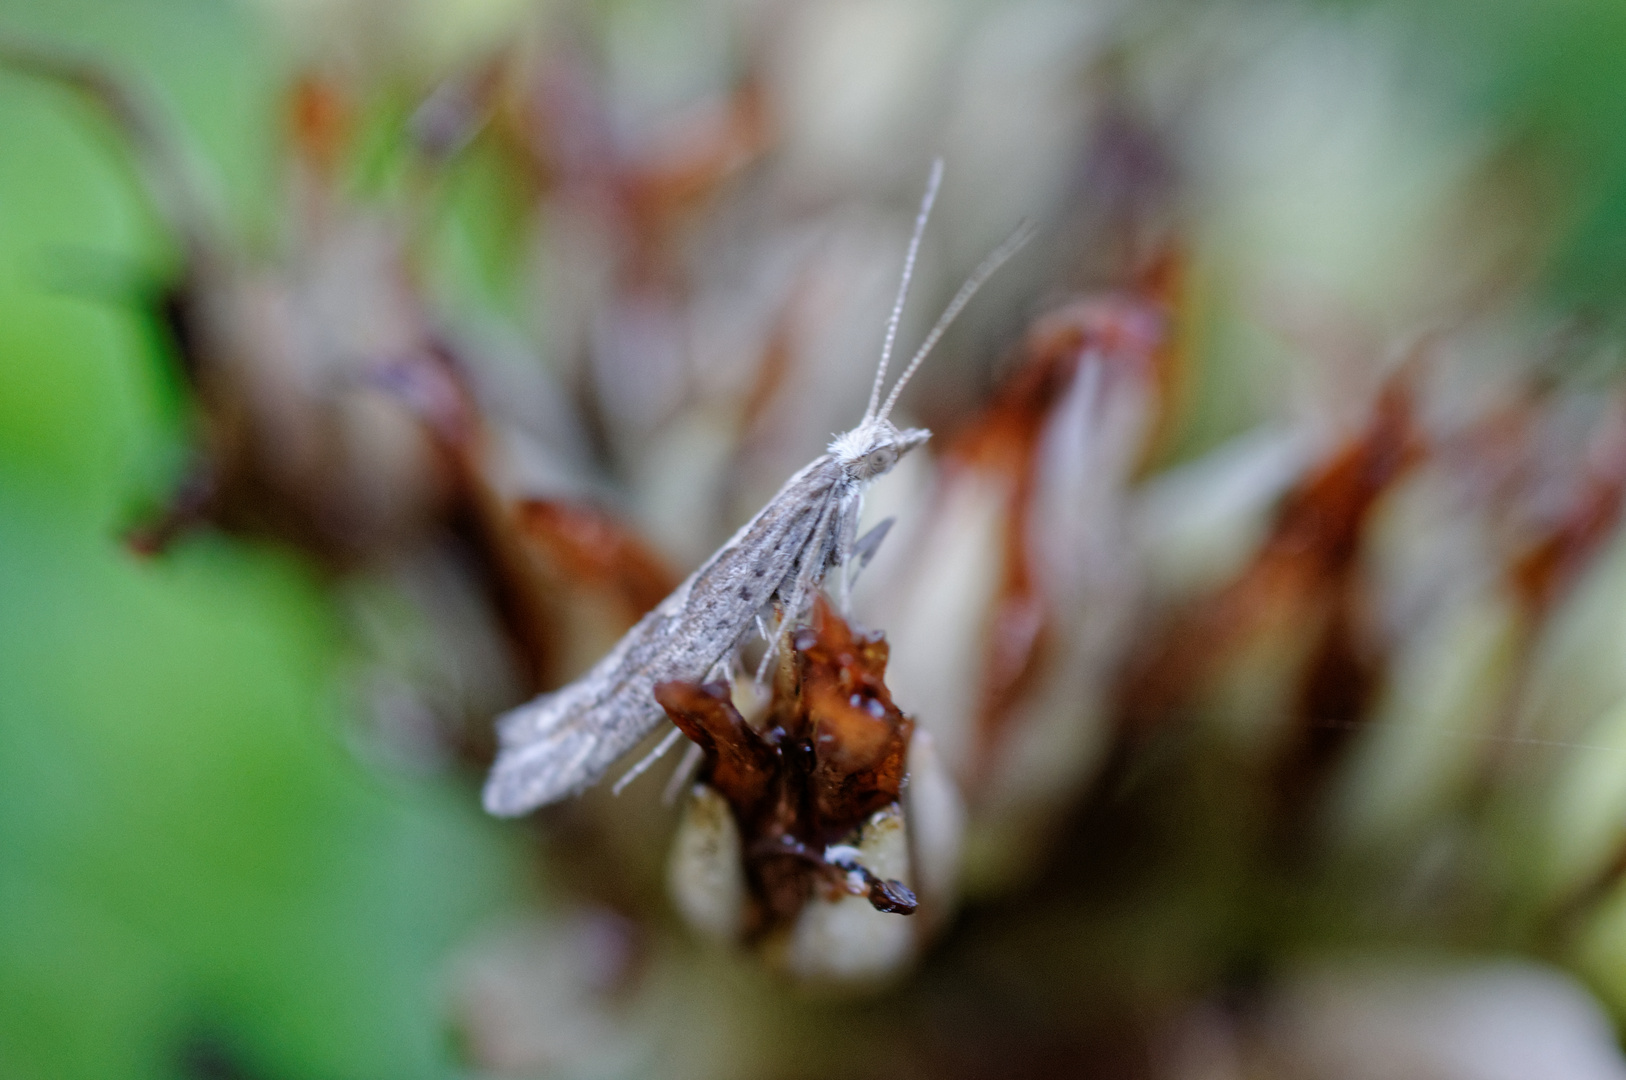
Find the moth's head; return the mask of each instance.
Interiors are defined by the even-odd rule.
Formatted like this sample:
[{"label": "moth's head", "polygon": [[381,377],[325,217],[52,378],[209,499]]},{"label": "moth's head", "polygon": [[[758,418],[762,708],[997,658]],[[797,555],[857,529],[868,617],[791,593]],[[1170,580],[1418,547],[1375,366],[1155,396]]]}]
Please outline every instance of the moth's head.
[{"label": "moth's head", "polygon": [[830,443],[829,452],[836,457],[849,478],[858,482],[866,482],[889,471],[904,454],[927,441],[931,431],[913,428],[899,429],[886,419],[870,419]]}]

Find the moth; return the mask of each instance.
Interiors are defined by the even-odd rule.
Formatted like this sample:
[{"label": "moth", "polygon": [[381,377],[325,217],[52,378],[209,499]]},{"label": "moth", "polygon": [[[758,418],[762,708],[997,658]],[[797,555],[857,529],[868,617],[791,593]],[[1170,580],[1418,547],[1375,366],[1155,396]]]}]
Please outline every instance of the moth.
[{"label": "moth", "polygon": [[[929,430],[896,427],[888,418],[904,386],[951,323],[986,280],[1032,236],[1025,224],[989,255],[959,289],[882,403],[880,397],[924,230],[943,175],[941,160],[934,164],[915,224],[866,411],[857,426],[831,441],[826,452],[793,475],[766,505],[577,681],[504,714],[498,721],[499,752],[484,789],[483,806],[495,816],[516,816],[579,793],[599,781],[615,763],[667,718],[653,691],[667,681],[705,682],[725,673],[750,634],[764,628],[762,613],[778,610],[776,640],[807,615],[829,569],[843,568],[844,598],[854,569],[865,565],[891,523],[889,518],[861,539],[856,534],[864,489],[930,436]],[[666,750],[680,733],[675,729],[627,778]]]}]

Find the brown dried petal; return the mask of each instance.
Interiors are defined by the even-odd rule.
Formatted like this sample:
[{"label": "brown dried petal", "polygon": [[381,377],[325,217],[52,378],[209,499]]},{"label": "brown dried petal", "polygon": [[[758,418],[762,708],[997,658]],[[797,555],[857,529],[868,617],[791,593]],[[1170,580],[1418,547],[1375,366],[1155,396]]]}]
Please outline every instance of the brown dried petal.
[{"label": "brown dried petal", "polygon": [[[999,592],[987,621],[986,666],[980,684],[977,739],[984,748],[998,744],[1022,700],[1034,693],[1066,632],[1058,625],[1054,587],[1035,536],[1049,525],[1047,499],[1077,500],[1078,491],[1054,492],[1045,483],[1045,446],[1090,362],[1103,386],[1090,423],[1098,425],[1112,402],[1145,401],[1145,418],[1122,433],[1135,444],[1124,448],[1127,469],[1146,459],[1165,423],[1179,356],[1177,339],[1171,332],[1172,308],[1162,282],[1157,291],[1110,294],[1073,301],[1036,320],[1021,346],[1021,364],[986,411],[952,443],[946,459],[950,477],[967,472],[996,477],[1007,491]],[[994,753],[977,753],[979,764],[995,760]]]},{"label": "brown dried petal", "polygon": [[775,683],[773,698],[760,730],[749,725],[733,705],[727,685],[668,682],[656,687],[655,697],[674,722],[704,753],[701,779],[728,802],[738,824],[755,910],[750,929],[758,932],[793,919],[816,890],[834,896],[858,888],[848,876],[856,872],[863,883],[861,891],[879,910],[909,914],[917,904],[903,883],[881,880],[861,866],[826,862],[825,847],[846,839],[877,811],[898,801],[906,773],[906,755],[914,724],[894,706],[883,680],[888,651],[881,635],[857,635],[819,599],[812,626],[796,631]]},{"label": "brown dried petal", "polygon": [[[1301,619],[1324,628],[1347,626],[1335,608],[1352,594],[1348,578],[1356,572],[1360,542],[1369,516],[1378,499],[1420,458],[1424,450],[1415,421],[1410,387],[1403,377],[1392,382],[1378,398],[1367,426],[1310,474],[1285,498],[1271,531],[1252,563],[1228,587],[1185,610],[1131,666],[1125,691],[1126,721],[1131,731],[1143,731],[1158,724],[1201,691],[1207,680],[1257,637],[1283,625],[1299,625]],[[1331,707],[1316,685],[1307,686],[1304,701],[1324,710]]]},{"label": "brown dried petal", "polygon": [[654,607],[677,585],[677,578],[644,539],[613,515],[590,505],[553,500],[525,500],[518,505],[519,522],[529,538],[544,549],[576,584],[610,589],[637,618]]},{"label": "brown dried petal", "polygon": [[[905,758],[913,724],[893,703],[883,680],[889,651],[881,635],[859,636],[820,599],[816,606],[813,626],[798,632],[795,639],[796,665],[800,672],[800,695],[791,702],[776,686],[776,700],[770,714],[784,731],[798,733],[812,743],[810,794],[813,802],[810,838],[825,843],[838,841],[877,810],[898,798],[906,771]],[[788,716],[781,703],[794,705]]]},{"label": "brown dried petal", "polygon": [[1626,417],[1618,404],[1595,436],[1576,494],[1557,519],[1516,558],[1509,573],[1519,596],[1535,614],[1545,613],[1586,565],[1618,524],[1626,498]]},{"label": "brown dried petal", "polygon": [[705,753],[705,781],[726,798],[742,822],[755,818],[764,806],[771,783],[781,770],[780,750],[749,726],[732,703],[728,685],[720,682],[697,685],[673,681],[656,685],[654,695],[677,727]]}]

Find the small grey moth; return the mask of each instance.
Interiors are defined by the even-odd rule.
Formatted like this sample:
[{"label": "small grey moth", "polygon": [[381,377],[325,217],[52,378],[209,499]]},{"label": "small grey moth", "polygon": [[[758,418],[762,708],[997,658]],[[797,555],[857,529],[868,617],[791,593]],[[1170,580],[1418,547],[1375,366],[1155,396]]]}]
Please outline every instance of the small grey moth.
[{"label": "small grey moth", "polygon": [[889,521],[862,539],[855,537],[863,489],[930,437],[927,429],[899,429],[887,419],[902,389],[955,317],[986,280],[1032,236],[1025,225],[992,252],[969,277],[938,320],[882,404],[880,396],[924,229],[942,177],[941,160],[935,162],[916,221],[866,413],[856,427],[832,441],[826,452],[793,475],[767,505],[658,606],[634,625],[611,651],[577,680],[511,711],[498,719],[499,752],[484,789],[484,807],[495,816],[516,816],[576,794],[598,782],[610,768],[666,718],[653,693],[656,684],[674,680],[703,682],[725,671],[769,604],[778,607],[780,635],[806,616],[829,568],[867,562]]}]

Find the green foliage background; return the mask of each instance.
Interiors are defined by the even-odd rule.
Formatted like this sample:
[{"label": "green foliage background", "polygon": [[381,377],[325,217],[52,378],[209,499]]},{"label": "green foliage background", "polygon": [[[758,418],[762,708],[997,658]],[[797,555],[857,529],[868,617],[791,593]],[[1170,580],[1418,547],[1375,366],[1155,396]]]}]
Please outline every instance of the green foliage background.
[{"label": "green foliage background", "polygon": [[[163,562],[142,563],[113,542],[135,505],[160,493],[177,459],[178,410],[159,335],[143,316],[135,290],[157,282],[169,253],[102,118],[62,91],[6,76],[0,86],[0,1076],[102,1078],[175,1076],[212,1041],[257,1076],[432,1078],[452,1071],[440,981],[449,945],[521,892],[512,838],[480,814],[470,789],[441,780],[403,779],[365,768],[343,744],[342,635],[317,580],[291,556],[211,538],[190,541]],[[220,172],[244,220],[266,215],[283,75],[253,11],[207,0],[6,0],[0,26],[93,49],[156,83]]]}]

